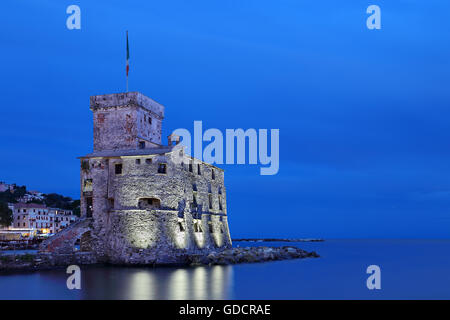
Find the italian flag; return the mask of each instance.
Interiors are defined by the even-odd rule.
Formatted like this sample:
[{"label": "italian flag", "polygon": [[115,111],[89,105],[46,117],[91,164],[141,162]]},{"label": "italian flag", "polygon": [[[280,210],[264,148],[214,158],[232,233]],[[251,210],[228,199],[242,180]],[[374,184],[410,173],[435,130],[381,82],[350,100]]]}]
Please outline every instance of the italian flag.
[{"label": "italian flag", "polygon": [[126,48],[127,52],[126,61],[126,75],[128,78],[129,68],[129,52],[128,35],[128,30],[126,33]]}]

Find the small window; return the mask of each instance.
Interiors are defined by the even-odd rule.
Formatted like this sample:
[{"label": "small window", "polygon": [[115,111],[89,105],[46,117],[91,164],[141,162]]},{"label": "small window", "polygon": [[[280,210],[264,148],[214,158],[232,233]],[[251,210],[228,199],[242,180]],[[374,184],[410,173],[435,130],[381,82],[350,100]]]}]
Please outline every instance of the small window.
[{"label": "small window", "polygon": [[150,158],[148,158],[144,161],[146,161],[146,164],[151,164],[152,163],[152,159]]},{"label": "small window", "polygon": [[222,187],[219,187],[218,190],[218,194],[222,194]]},{"label": "small window", "polygon": [[197,166],[198,171],[198,175],[201,175],[201,167],[199,163]]},{"label": "small window", "polygon": [[140,141],[139,144],[139,149],[144,149],[145,147],[145,141]]},{"label": "small window", "polygon": [[152,124],[152,119],[150,116],[148,119],[149,124]]},{"label": "small window", "polygon": [[189,163],[189,172],[193,172],[193,164],[191,163]]},{"label": "small window", "polygon": [[185,230],[184,226],[183,226],[182,222],[178,222],[179,230],[180,232],[184,232]]},{"label": "small window", "polygon": [[212,180],[215,180],[215,172],[213,168],[212,171]]},{"label": "small window", "polygon": [[141,159],[136,159],[135,162],[137,165],[141,164]]},{"label": "small window", "polygon": [[197,197],[196,193],[193,193],[193,206],[196,207],[197,207]]},{"label": "small window", "polygon": [[212,193],[212,191],[211,184],[208,184],[208,193]]},{"label": "small window", "polygon": [[122,164],[115,164],[115,174],[117,175],[122,174]]},{"label": "small window", "polygon": [[198,185],[194,184],[192,185],[193,191],[198,191],[197,186]]},{"label": "small window", "polygon": [[[83,191],[85,192],[89,192],[93,191],[92,180],[93,179],[85,179],[83,185]],[[42,212],[40,211],[37,213],[39,214]]]},{"label": "small window", "polygon": [[208,221],[209,231],[210,233],[214,233],[214,231],[213,226],[211,220],[209,223]]},{"label": "small window", "polygon": [[113,210],[114,208],[114,202],[115,204],[114,199],[115,198],[109,198],[108,201],[108,206],[109,210]]},{"label": "small window", "polygon": [[222,200],[220,194],[219,197],[219,210],[222,211],[223,209],[222,204]]},{"label": "small window", "polygon": [[212,194],[210,194],[208,195],[209,205],[209,209],[213,209],[212,198]]},{"label": "small window", "polygon": [[158,173],[162,174],[166,174],[167,172],[167,165],[164,163],[160,163],[158,166]]}]

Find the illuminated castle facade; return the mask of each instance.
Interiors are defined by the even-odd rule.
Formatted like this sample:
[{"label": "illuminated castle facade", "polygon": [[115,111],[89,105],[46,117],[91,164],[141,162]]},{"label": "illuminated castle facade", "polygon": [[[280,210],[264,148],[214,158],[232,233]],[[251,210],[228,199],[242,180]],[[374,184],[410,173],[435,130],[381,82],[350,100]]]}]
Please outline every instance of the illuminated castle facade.
[{"label": "illuminated castle facade", "polygon": [[94,121],[94,147],[92,153],[80,157],[81,207],[81,220],[41,245],[41,251],[62,254],[72,252],[76,241],[80,241],[80,251],[95,254],[97,261],[124,264],[160,264],[183,263],[192,255],[203,254],[231,247],[231,241],[227,218],[226,195],[223,170],[186,155],[183,148],[179,143],[179,137],[172,135],[168,137],[168,146],[161,145],[162,122],[164,117],[164,106],[138,92],[94,96],[89,99]]}]

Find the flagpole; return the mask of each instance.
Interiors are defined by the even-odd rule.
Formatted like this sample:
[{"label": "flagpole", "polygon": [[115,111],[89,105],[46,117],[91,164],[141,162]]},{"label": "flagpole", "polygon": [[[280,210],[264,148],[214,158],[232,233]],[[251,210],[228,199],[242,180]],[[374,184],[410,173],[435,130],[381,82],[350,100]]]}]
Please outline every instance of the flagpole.
[{"label": "flagpole", "polygon": [[129,52],[128,35],[128,29],[126,32],[126,47],[127,51],[126,62],[126,92],[128,92],[128,80],[129,64]]}]

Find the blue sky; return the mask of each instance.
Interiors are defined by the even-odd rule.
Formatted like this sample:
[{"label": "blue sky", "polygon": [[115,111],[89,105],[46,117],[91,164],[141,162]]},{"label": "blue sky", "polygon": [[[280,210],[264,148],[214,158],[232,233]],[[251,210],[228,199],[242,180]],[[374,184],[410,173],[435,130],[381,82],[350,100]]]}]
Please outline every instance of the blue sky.
[{"label": "blue sky", "polygon": [[[76,157],[92,150],[92,117],[89,107],[89,95],[121,92],[125,90],[125,30],[129,30],[130,48],[130,90],[139,91],[165,105],[164,137],[177,128],[192,129],[194,120],[202,120],[204,128],[280,128],[280,172],[274,176],[260,176],[258,165],[225,165],[229,216],[232,236],[356,238],[448,238],[450,233],[450,27],[448,21],[449,1],[330,1],[125,1],[16,1],[6,0],[0,13],[2,49],[0,55],[3,65],[0,80],[2,108],[0,180],[24,184],[33,189],[79,197],[79,164]],[[382,30],[367,30],[365,9],[371,4],[380,5],[382,14]],[[75,3],[81,7],[81,30],[67,30],[66,7]]]}]

